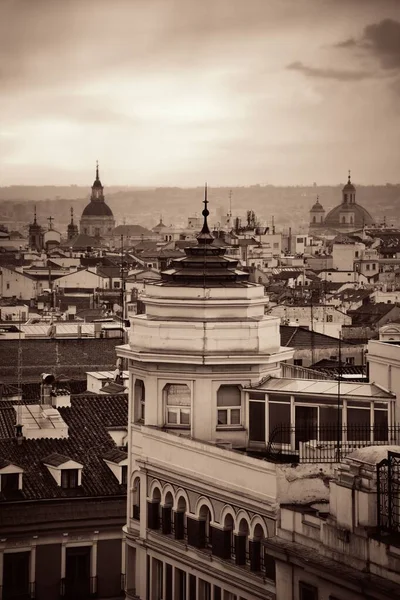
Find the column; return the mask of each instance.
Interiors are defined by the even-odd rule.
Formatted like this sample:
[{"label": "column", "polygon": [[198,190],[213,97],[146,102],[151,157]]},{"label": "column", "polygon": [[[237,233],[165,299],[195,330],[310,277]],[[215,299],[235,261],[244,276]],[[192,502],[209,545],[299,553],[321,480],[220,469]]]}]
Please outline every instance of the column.
[{"label": "column", "polygon": [[166,577],[167,563],[163,561],[162,562],[163,573],[162,588],[162,597],[164,600],[167,596],[167,575]]},{"label": "column", "polygon": [[347,441],[347,400],[343,398],[342,403],[342,443],[348,442]]},{"label": "column", "polygon": [[269,395],[265,393],[265,443],[269,443]]},{"label": "column", "polygon": [[296,423],[295,414],[295,398],[294,396],[290,396],[290,423],[291,429],[290,438],[291,450],[295,451],[295,427]]},{"label": "column", "polygon": [[29,576],[30,588],[32,589],[34,586],[36,578],[36,544],[35,544],[31,546],[30,559],[30,571]]},{"label": "column", "polygon": [[374,401],[371,401],[370,406],[370,442],[373,442],[374,440],[374,427],[375,423],[374,414]]}]

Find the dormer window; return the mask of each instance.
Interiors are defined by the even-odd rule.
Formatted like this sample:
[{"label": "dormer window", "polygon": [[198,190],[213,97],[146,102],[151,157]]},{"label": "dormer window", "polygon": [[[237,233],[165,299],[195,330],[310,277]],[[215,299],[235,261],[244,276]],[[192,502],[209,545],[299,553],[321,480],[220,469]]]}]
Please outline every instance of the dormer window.
[{"label": "dormer window", "polygon": [[66,456],[56,453],[53,454],[45,458],[43,462],[59,486],[64,489],[75,489],[81,485],[81,481],[83,465],[73,460]]},{"label": "dormer window", "polygon": [[16,465],[6,460],[0,458],[0,492],[4,494],[17,491],[22,489],[22,481],[23,469]]},{"label": "dormer window", "polygon": [[123,451],[118,448],[113,448],[103,455],[103,459],[104,461],[113,473],[120,485],[127,485],[128,472],[128,457],[127,453]]},{"label": "dormer window", "polygon": [[62,469],[61,474],[61,487],[64,489],[72,489],[78,487],[78,481],[79,469]]}]

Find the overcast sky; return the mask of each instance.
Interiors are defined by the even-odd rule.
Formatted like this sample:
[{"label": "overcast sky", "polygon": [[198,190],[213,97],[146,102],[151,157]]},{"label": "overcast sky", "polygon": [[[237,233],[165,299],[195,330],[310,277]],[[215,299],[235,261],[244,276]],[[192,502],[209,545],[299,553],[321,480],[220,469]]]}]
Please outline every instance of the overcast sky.
[{"label": "overcast sky", "polygon": [[207,179],[211,185],[286,184],[335,184],[344,181],[349,167],[356,183],[400,182],[400,0],[0,0],[0,184],[91,184],[98,158],[104,185],[201,185]]}]

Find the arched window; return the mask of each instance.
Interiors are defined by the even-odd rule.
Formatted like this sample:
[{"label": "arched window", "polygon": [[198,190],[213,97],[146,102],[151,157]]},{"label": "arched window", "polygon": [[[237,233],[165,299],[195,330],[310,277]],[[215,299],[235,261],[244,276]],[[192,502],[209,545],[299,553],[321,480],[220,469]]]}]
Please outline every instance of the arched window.
[{"label": "arched window", "polygon": [[237,565],[245,565],[248,561],[248,545],[249,527],[246,519],[242,518],[239,524],[239,529],[237,534],[235,537],[235,561]]},{"label": "arched window", "polygon": [[171,492],[168,492],[166,495],[164,504],[162,507],[162,534],[170,534],[172,529],[172,514],[173,498]]},{"label": "arched window", "polygon": [[221,385],[217,393],[217,422],[218,426],[237,426],[241,424],[241,391],[238,385]]},{"label": "arched window", "polygon": [[136,378],[134,386],[134,404],[138,422],[139,420],[144,422],[145,416],[145,386],[143,381]]},{"label": "arched window", "polygon": [[211,514],[209,509],[205,504],[200,508],[199,515],[199,521],[203,524],[201,530],[203,532],[204,540],[203,547],[208,548],[212,548],[212,535],[211,518]]},{"label": "arched window", "polygon": [[312,221],[314,223],[316,223],[316,217],[314,214]]},{"label": "arched window", "polygon": [[165,422],[167,427],[172,426],[183,428],[190,428],[191,422],[191,394],[189,386],[185,384],[167,384],[164,389],[165,415]]},{"label": "arched window", "polygon": [[138,477],[134,479],[134,481],[132,491],[132,515],[133,519],[139,520],[140,518],[140,478]]},{"label": "arched window", "polygon": [[353,224],[353,216],[350,216],[350,223]]},{"label": "arched window", "polygon": [[187,507],[185,498],[182,496],[180,496],[177,504],[177,508],[174,514],[173,527],[173,532],[176,539],[185,539],[187,534],[186,523],[186,517]]},{"label": "arched window", "polygon": [[257,572],[261,570],[261,543],[264,538],[264,532],[260,524],[257,524],[254,531],[253,539],[249,543],[250,567],[251,570]]},{"label": "arched window", "polygon": [[159,489],[155,488],[153,492],[152,499],[148,502],[147,527],[150,529],[156,530],[160,528],[160,511],[161,493]]},{"label": "arched window", "polygon": [[344,215],[342,218],[342,223],[345,224],[346,223],[346,219]]}]

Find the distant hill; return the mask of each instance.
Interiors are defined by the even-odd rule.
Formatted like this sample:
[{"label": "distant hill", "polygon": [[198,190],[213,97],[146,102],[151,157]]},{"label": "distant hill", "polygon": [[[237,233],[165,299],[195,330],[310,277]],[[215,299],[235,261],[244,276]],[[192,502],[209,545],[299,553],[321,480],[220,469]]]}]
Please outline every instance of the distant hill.
[{"label": "distant hill", "polygon": [[[341,202],[341,186],[300,186],[286,187],[254,185],[249,187],[232,188],[232,211],[234,215],[243,215],[251,208],[262,222],[270,224],[273,216],[278,229],[292,227],[298,230],[308,228],[308,213],[318,194],[322,204],[327,211]],[[187,217],[202,213],[203,188],[150,188],[116,187],[105,187],[106,200],[114,212],[117,223],[134,223],[149,227],[155,226],[162,214],[165,224],[184,225],[187,221]],[[78,223],[82,210],[88,201],[90,191],[87,187],[73,186],[57,187],[12,186],[0,189],[0,223],[4,223],[13,228],[21,228],[31,222],[33,217],[33,204],[36,203],[38,221],[44,226],[48,216],[53,216],[56,228],[63,232],[70,218],[70,206],[74,208],[75,219]],[[384,186],[357,186],[357,201],[365,207],[379,223],[386,217],[387,224],[399,225],[400,184],[392,185],[388,184]],[[229,187],[210,188],[209,195],[212,222],[216,222],[229,211]]]}]

